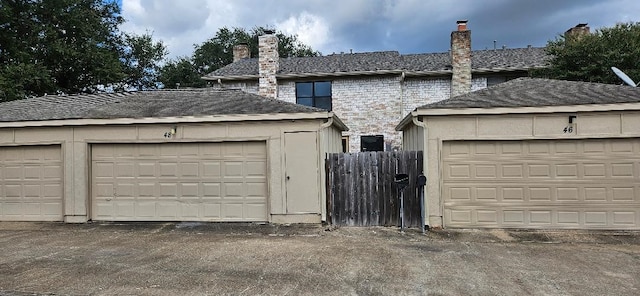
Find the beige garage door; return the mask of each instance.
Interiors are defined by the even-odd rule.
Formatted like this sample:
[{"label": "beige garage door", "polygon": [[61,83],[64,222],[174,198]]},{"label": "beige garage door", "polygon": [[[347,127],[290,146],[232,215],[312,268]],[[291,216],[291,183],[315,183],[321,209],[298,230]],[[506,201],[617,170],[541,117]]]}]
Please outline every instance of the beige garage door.
[{"label": "beige garage door", "polygon": [[32,146],[0,147],[0,221],[63,221],[63,190],[62,182],[63,170],[61,149],[59,145],[48,145],[46,146]]},{"label": "beige garage door", "polygon": [[225,143],[110,144],[92,145],[92,219],[108,221],[267,221],[266,148],[265,142],[229,142]]},{"label": "beige garage door", "polygon": [[640,139],[591,139],[587,140],[481,141],[457,141],[445,142],[443,146],[443,189],[445,225],[449,227],[494,227],[519,228],[640,229]]}]

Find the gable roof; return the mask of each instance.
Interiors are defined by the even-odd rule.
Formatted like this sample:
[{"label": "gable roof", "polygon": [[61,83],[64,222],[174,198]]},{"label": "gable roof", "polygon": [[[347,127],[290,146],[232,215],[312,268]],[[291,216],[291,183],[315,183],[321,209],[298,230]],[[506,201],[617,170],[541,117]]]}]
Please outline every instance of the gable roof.
[{"label": "gable roof", "polygon": [[640,103],[640,88],[632,87],[625,85],[618,85],[535,78],[518,78],[494,86],[419,107],[416,109],[448,109],[467,108],[534,107],[580,105],[599,104]]},{"label": "gable roof", "polygon": [[102,119],[168,117],[230,115],[274,114],[291,113],[330,113],[323,109],[313,108],[255,95],[238,90],[186,89],[182,90],[159,90],[118,93],[88,94],[64,96],[46,96],[0,103],[0,122],[35,121],[77,119]]},{"label": "gable roof", "polygon": [[[407,72],[411,75],[443,75],[451,73],[450,52],[400,55],[397,51],[383,51],[381,52],[355,53],[332,54],[327,56],[282,58],[279,61],[279,69],[277,76],[283,78],[292,77],[336,76],[388,74]],[[528,48],[485,50],[472,51],[472,72],[520,71],[535,68],[544,67],[549,59],[543,48],[532,47]],[[220,79],[225,80],[258,79],[258,58],[250,58],[237,61],[204,76],[203,79],[212,80]]]}]

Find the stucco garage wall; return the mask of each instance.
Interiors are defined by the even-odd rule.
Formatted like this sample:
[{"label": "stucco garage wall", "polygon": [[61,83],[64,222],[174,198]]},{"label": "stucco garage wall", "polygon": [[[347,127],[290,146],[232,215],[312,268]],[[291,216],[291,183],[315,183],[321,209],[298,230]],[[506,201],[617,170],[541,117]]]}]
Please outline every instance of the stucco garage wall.
[{"label": "stucco garage wall", "polygon": [[[428,202],[429,224],[433,226],[443,226],[442,173],[442,154],[443,142],[453,140],[522,140],[545,139],[582,139],[631,138],[640,137],[640,111],[609,111],[607,112],[591,112],[536,114],[463,115],[431,116],[425,116],[420,119],[426,123],[428,130],[428,141],[425,169],[427,173],[428,181],[426,194]],[[569,116],[577,116],[573,121],[572,132],[565,132],[565,128],[569,127]]]},{"label": "stucco garage wall", "polygon": [[[321,125],[327,120],[297,120],[295,121],[267,121],[220,123],[184,123],[117,125],[45,127],[11,128],[0,128],[0,146],[42,145],[61,144],[63,158],[64,218],[66,222],[86,222],[89,217],[90,175],[90,154],[91,144],[110,143],[157,143],[251,141],[265,141],[267,146],[268,191],[268,209],[271,221],[277,218],[278,222],[319,222],[324,209],[320,207],[313,213],[302,215],[287,215],[284,174],[284,142],[283,135],[288,132],[312,132],[318,140],[308,145],[316,145],[317,151],[334,152],[335,144],[320,147]],[[326,138],[335,142],[337,131],[330,136],[328,131]],[[324,169],[318,169],[318,180],[323,180]],[[176,134],[169,138],[164,136],[176,127]],[[316,162],[319,166],[323,161],[324,157],[320,152]],[[318,195],[316,199],[321,200],[324,196]],[[317,185],[324,189],[323,184]]]}]

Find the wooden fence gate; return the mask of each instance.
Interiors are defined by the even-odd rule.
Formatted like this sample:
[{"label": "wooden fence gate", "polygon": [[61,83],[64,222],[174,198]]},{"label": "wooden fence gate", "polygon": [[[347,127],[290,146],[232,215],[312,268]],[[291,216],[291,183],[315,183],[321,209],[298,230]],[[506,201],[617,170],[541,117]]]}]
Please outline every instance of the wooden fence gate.
[{"label": "wooden fence gate", "polygon": [[409,185],[403,190],[404,196],[404,221],[406,227],[421,227],[421,213],[420,202],[418,193],[417,178],[422,172],[423,164],[423,156],[421,151],[398,151],[390,152],[331,153],[327,155],[326,167],[327,173],[327,206],[329,222],[335,225],[352,226],[400,226],[399,211],[400,205],[398,188],[394,181],[396,174],[409,174]]}]

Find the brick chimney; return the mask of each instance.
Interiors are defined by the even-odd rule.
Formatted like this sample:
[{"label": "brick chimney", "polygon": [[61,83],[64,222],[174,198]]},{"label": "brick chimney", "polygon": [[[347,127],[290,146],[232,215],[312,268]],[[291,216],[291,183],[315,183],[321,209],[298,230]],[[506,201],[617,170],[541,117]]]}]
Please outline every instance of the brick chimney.
[{"label": "brick chimney", "polygon": [[266,30],[262,36],[259,36],[259,95],[271,98],[277,98],[278,92],[276,74],[279,68],[278,39],[274,31],[270,31]]},{"label": "brick chimney", "polygon": [[564,34],[565,39],[567,40],[575,38],[579,38],[585,35],[591,34],[590,33],[590,28],[587,23],[580,23],[574,27],[567,30]]},{"label": "brick chimney", "polygon": [[250,52],[249,47],[247,43],[242,43],[235,45],[233,48],[233,62],[239,61],[239,60],[247,58],[250,58]]},{"label": "brick chimney", "polygon": [[471,92],[471,81],[472,77],[471,70],[471,31],[467,29],[467,20],[457,21],[457,31],[453,31],[451,34],[451,61],[452,69],[451,92],[451,97],[453,97]]}]

